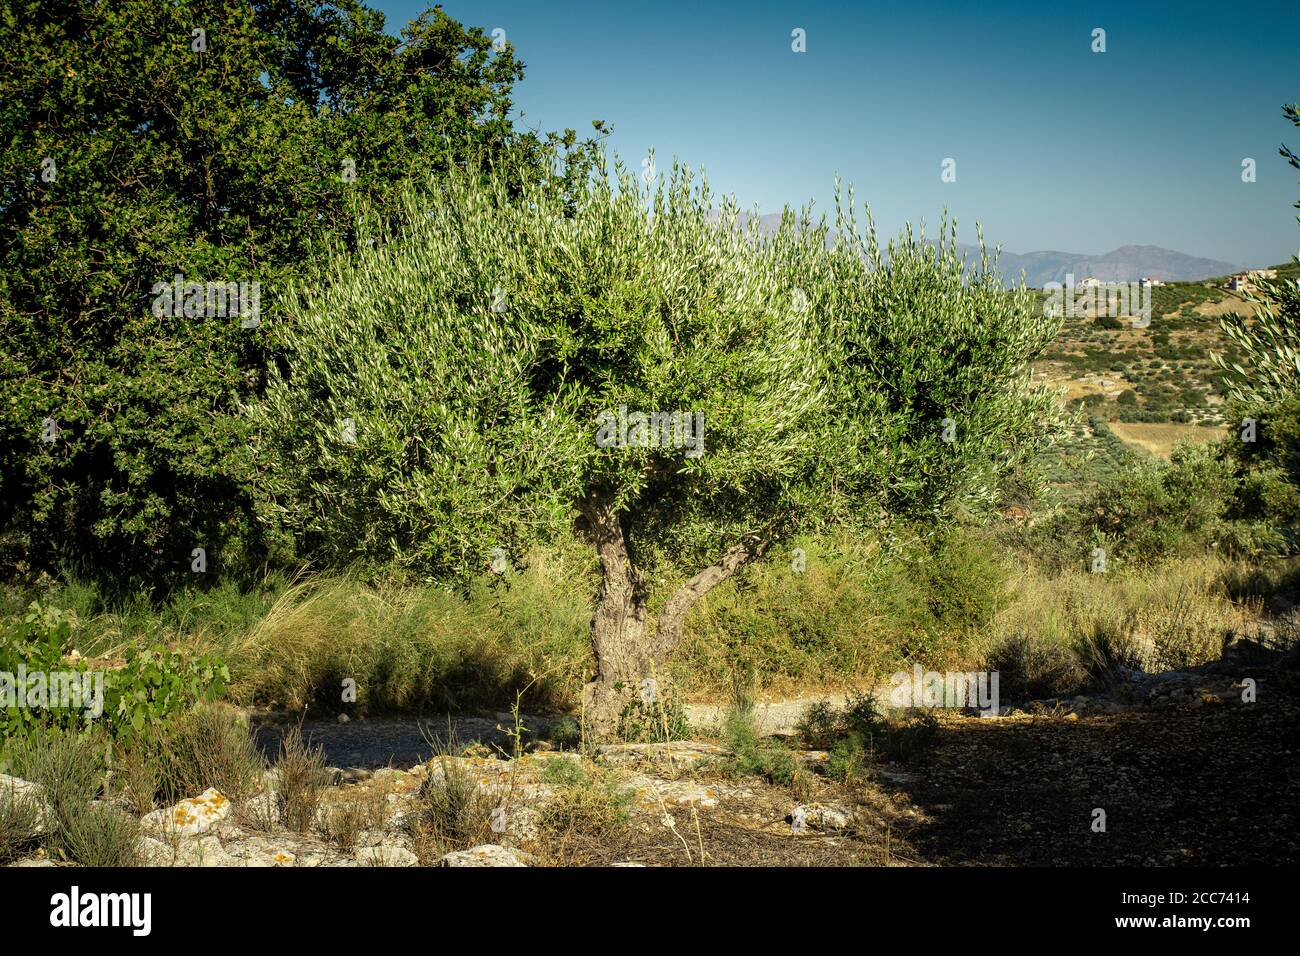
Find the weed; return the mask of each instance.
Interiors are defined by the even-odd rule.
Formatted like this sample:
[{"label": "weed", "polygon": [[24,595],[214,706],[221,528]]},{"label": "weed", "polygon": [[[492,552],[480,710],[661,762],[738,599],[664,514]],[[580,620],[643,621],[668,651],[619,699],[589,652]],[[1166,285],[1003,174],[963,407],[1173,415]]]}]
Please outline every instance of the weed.
[{"label": "weed", "polygon": [[325,765],[322,748],[309,746],[304,740],[299,725],[294,725],[282,736],[276,768],[278,781],[275,796],[280,819],[284,826],[299,833],[307,833],[315,821],[322,789],[329,783],[330,775]]}]

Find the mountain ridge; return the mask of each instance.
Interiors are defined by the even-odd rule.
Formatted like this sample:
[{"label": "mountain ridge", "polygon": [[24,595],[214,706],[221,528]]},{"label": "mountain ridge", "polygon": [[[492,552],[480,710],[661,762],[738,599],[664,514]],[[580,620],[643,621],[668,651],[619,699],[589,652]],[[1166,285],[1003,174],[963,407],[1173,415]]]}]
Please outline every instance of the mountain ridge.
[{"label": "mountain ridge", "polygon": [[[1089,276],[1104,282],[1130,282],[1149,277],[1168,282],[1201,280],[1225,276],[1243,271],[1244,267],[1225,261],[1191,255],[1155,245],[1127,244],[1100,255],[1051,250],[1038,250],[1024,253],[1000,252],[999,264],[1005,283],[1018,284],[1023,269],[1027,286],[1040,288],[1049,282],[1065,283],[1067,275],[1073,275],[1076,282]],[[773,233],[780,227],[781,213],[759,215],[760,227],[764,233]],[[958,242],[958,250],[968,258],[979,257],[978,245]],[[747,221],[749,214],[741,212],[741,221]],[[992,249],[994,244],[986,242],[986,248]]]}]

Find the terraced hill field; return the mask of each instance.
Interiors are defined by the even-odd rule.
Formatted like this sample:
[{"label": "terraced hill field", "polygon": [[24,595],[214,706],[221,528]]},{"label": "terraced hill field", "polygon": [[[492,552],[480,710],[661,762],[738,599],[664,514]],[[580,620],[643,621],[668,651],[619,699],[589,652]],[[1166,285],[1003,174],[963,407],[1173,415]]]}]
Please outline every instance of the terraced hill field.
[{"label": "terraced hill field", "polygon": [[[1082,412],[1080,423],[1070,440],[1054,451],[1047,468],[1054,484],[1068,490],[1101,470],[1117,467],[1128,451],[1168,458],[1175,444],[1180,440],[1211,441],[1225,434],[1231,423],[1226,421],[1221,376],[1211,357],[1216,351],[1235,361],[1238,353],[1220,329],[1220,317],[1233,312],[1251,315],[1254,307],[1240,293],[1227,289],[1227,276],[1196,282],[1179,282],[1156,287],[1151,292],[1152,312],[1149,326],[1134,327],[1133,318],[1091,314],[1067,316],[1057,339],[1035,365],[1035,373],[1063,389],[1063,398]],[[1300,263],[1275,266],[1278,278],[1300,279]]]}]

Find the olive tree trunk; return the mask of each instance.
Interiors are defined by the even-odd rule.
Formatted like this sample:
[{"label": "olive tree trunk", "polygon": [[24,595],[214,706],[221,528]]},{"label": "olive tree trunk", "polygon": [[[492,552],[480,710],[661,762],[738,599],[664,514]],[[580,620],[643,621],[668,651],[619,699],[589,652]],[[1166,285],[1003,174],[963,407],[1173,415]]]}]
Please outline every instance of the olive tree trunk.
[{"label": "olive tree trunk", "polygon": [[584,712],[590,729],[600,736],[614,727],[620,710],[645,677],[662,672],[662,664],[682,640],[685,620],[698,600],[767,550],[771,537],[752,537],[728,550],[718,562],[697,573],[672,594],[653,629],[648,622],[648,593],[642,572],[632,564],[621,519],[608,502],[590,497],[581,508],[595,542],[601,570],[601,581],[592,622],[591,637],[596,664],[596,677],[584,688]]}]

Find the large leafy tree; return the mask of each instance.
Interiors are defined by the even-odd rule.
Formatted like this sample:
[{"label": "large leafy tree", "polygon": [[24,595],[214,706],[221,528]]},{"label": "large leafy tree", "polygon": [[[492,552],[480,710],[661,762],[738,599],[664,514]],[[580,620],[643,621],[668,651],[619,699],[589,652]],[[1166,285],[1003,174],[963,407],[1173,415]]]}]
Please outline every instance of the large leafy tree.
[{"label": "large leafy tree", "polygon": [[366,235],[359,254],[340,247],[329,267],[298,291],[288,309],[285,362],[251,415],[267,519],[293,531],[312,552],[332,561],[385,560],[440,573],[480,569],[540,538],[576,529],[593,543],[601,572],[591,631],[597,672],[588,690],[590,716],[607,720],[626,689],[654,672],[680,640],[686,616],[699,598],[794,531],[830,521],[874,523],[896,514],[939,523],[958,508],[992,503],[1000,476],[1052,435],[1057,416],[1051,395],[1029,382],[1027,363],[1049,343],[1056,329],[1024,293],[1007,293],[989,262],[965,271],[950,241],[937,246],[907,237],[884,256],[846,221],[832,243],[827,228],[788,214],[777,236],[762,237],[678,168],[652,191],[624,170],[602,168],[568,199],[542,183],[513,192],[505,172],[451,171],[408,199],[388,227]]},{"label": "large leafy tree", "polygon": [[[384,17],[358,0],[117,0],[15,0],[0,11],[0,320],[6,345],[0,364],[0,483],[6,543],[34,569],[72,562],[116,576],[189,570],[191,549],[204,546],[218,563],[261,551],[254,543],[239,401],[259,389],[268,357],[273,357],[284,285],[324,238],[352,235],[358,208],[382,204],[396,182],[474,157],[522,154],[526,170],[542,143],[510,126],[510,91],[523,69],[510,47],[496,51],[481,29],[467,29],[435,7],[410,24],[398,39],[383,32]],[[154,285],[178,274],[190,281],[259,283],[260,320],[154,315]]]}]

